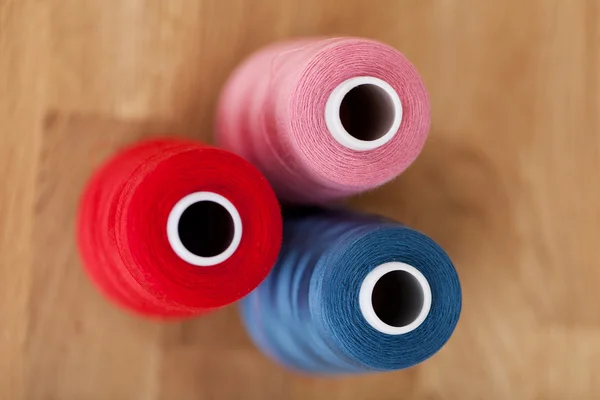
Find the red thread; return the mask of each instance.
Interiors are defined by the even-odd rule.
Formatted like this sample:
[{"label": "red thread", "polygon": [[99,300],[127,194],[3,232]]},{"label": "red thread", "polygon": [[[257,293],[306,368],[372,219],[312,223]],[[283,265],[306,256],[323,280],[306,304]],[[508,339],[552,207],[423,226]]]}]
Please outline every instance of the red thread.
[{"label": "red thread", "polygon": [[280,198],[295,203],[321,203],[346,197],[382,185],[404,171],[416,158],[424,145],[430,125],[430,109],[428,96],[420,76],[412,64],[397,50],[376,41],[356,38],[331,38],[298,40],[273,44],[253,54],[236,69],[222,91],[217,114],[217,138],[220,145],[252,162],[269,180]]},{"label": "red thread", "polygon": [[[79,208],[77,232],[78,245],[85,269],[97,286],[110,298],[123,307],[147,316],[172,318],[196,315],[238,300],[256,287],[267,275],[275,262],[281,243],[281,217],[278,202],[266,179],[251,165],[236,155],[198,143],[176,139],[164,139],[144,142],[124,150],[105,163],[93,176],[84,191]],[[178,256],[171,247],[167,235],[167,220],[172,209],[179,200],[192,192],[213,192],[227,198],[239,212],[243,228],[241,241],[233,254],[223,262],[209,267],[191,265]]]}]

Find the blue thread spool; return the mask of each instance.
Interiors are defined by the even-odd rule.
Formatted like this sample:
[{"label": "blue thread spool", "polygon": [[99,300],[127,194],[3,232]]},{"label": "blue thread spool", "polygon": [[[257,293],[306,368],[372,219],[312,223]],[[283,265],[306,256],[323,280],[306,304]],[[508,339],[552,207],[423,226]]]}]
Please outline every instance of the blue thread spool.
[{"label": "blue thread spool", "polygon": [[287,215],[284,224],[284,243],[276,266],[264,282],[241,302],[242,316],[249,335],[263,352],[287,367],[306,372],[326,374],[395,370],[411,367],[431,357],[448,341],[457,323],[461,308],[461,290],[457,274],[449,257],[433,240],[415,230],[377,217],[332,210],[312,210],[299,215]]}]

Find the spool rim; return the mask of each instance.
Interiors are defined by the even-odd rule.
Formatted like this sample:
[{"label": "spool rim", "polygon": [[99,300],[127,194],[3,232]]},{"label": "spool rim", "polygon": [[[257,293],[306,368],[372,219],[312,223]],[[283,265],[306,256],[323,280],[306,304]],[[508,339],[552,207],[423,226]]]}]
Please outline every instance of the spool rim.
[{"label": "spool rim", "polygon": [[[403,116],[403,108],[402,103],[398,94],[391,85],[381,79],[370,76],[360,76],[345,80],[336,87],[330,94],[325,107],[325,121],[329,132],[336,141],[343,146],[351,150],[360,151],[366,151],[373,150],[382,146],[390,141],[397,133],[400,127]],[[384,92],[390,101],[393,114],[392,122],[386,133],[373,140],[362,140],[355,137],[347,131],[342,122],[340,115],[340,109],[345,96],[353,89],[363,85],[369,85],[374,86]]]},{"label": "spool rim", "polygon": [[[426,319],[431,309],[432,299],[432,293],[429,283],[423,274],[413,266],[402,262],[387,262],[389,263],[380,264],[367,274],[362,283],[359,293],[359,302],[360,310],[367,323],[379,332],[390,335],[399,335],[408,333],[418,328]],[[401,326],[392,326],[382,321],[377,314],[373,306],[372,296],[376,283],[386,274],[394,271],[403,271],[409,273],[418,283],[421,289],[423,296],[423,303],[420,311],[418,315],[411,323]]]},{"label": "spool rim", "polygon": [[[236,207],[225,197],[214,192],[206,191],[202,191],[189,194],[180,199],[173,207],[170,212],[167,221],[167,238],[171,247],[178,257],[190,264],[197,266],[205,267],[218,265],[231,257],[237,249],[241,241],[242,235],[242,223],[240,215]],[[223,207],[229,214],[231,218],[233,226],[233,235],[231,241],[225,250],[214,256],[204,257],[193,253],[184,246],[179,234],[179,223],[182,215],[191,205],[202,201],[207,201],[216,203]]]}]

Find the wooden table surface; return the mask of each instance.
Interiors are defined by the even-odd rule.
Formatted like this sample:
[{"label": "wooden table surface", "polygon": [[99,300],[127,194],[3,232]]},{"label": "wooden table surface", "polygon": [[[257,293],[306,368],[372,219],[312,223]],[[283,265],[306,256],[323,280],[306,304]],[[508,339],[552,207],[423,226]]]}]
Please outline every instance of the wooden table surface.
[{"label": "wooden table surface", "polygon": [[[600,399],[600,2],[589,0],[0,0],[0,400],[256,399],[297,400],[319,399],[504,400],[537,399]],[[229,72],[245,55],[270,42],[294,35],[360,35],[385,41],[403,51],[420,70],[431,95],[433,111],[431,136],[420,159],[397,181],[352,201],[353,206],[391,216],[424,231],[445,247],[455,261],[464,289],[464,312],[454,337],[436,357],[411,370],[370,376],[329,379],[296,376],[277,367],[255,350],[241,327],[235,306],[193,321],[163,325],[127,315],[106,302],[84,278],[74,244],[73,223],[77,197],[83,184],[97,163],[123,145],[155,132],[171,132],[210,141],[217,95]]]}]

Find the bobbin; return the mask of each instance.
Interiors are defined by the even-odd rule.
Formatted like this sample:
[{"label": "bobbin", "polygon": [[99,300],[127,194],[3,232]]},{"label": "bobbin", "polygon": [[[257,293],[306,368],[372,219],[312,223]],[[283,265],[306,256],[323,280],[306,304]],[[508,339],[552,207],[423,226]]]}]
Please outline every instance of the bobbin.
[{"label": "bobbin", "polygon": [[339,84],[330,94],[325,107],[325,119],[329,132],[336,141],[348,149],[358,151],[370,151],[382,146],[391,140],[399,130],[402,120],[403,110],[402,103],[398,94],[391,85],[381,79],[370,76],[361,76],[348,79]]},{"label": "bobbin", "polygon": [[[207,191],[190,193],[178,201],[169,213],[166,230],[169,243],[174,252],[182,259],[192,265],[205,267],[219,264],[231,257],[239,246],[242,238],[242,221],[239,212],[230,200],[219,194]],[[181,224],[186,219],[186,212],[190,211],[193,206],[205,203],[220,206],[226,213],[229,221],[223,220],[217,221],[218,226],[225,235],[215,244],[220,247],[214,255],[214,249],[209,249],[210,255],[196,253],[201,252],[206,252],[206,250],[193,252],[186,245],[182,237]],[[215,216],[207,214],[215,212],[212,206],[212,210],[208,209],[197,211],[195,216],[188,216],[187,218],[202,219],[207,220]],[[195,221],[187,221],[188,225]],[[206,229],[211,227],[203,227]]]},{"label": "bobbin", "polygon": [[[408,333],[418,328],[426,319],[431,308],[432,300],[432,293],[429,283],[423,274],[413,266],[402,262],[387,262],[376,267],[367,274],[361,285],[359,293],[359,302],[360,310],[364,318],[373,328],[382,333],[390,335],[399,335]],[[383,304],[376,304],[375,297],[379,285],[382,291],[379,295]],[[403,303],[396,303],[397,297],[402,297]]]}]

